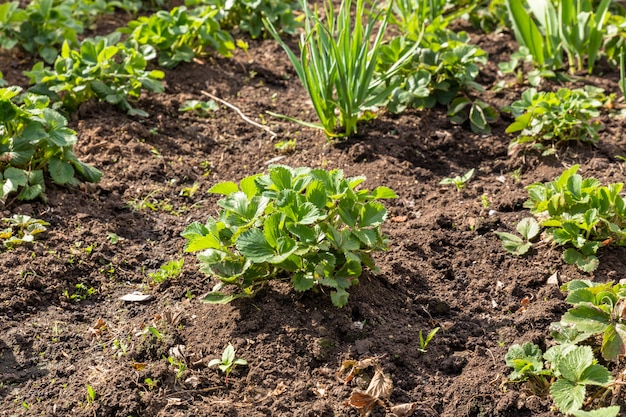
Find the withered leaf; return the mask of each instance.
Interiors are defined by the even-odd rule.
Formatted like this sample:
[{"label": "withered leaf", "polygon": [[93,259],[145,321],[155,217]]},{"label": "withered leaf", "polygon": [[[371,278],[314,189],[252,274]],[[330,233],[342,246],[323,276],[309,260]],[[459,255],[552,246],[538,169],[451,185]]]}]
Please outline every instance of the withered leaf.
[{"label": "withered leaf", "polygon": [[411,416],[417,407],[418,403],[414,402],[415,403],[407,403],[396,405],[390,408],[390,412],[396,417],[407,417]]},{"label": "withered leaf", "polygon": [[370,395],[379,399],[383,399],[388,400],[391,395],[393,387],[393,383],[390,377],[384,374],[382,368],[378,365],[376,365],[375,373],[366,391],[366,393]]},{"label": "withered leaf", "polygon": [[384,407],[385,405],[381,400],[367,393],[362,392],[358,391],[354,391],[349,399],[346,403],[346,405],[354,407],[359,411],[361,417],[367,417],[371,413],[375,406],[380,406]]}]

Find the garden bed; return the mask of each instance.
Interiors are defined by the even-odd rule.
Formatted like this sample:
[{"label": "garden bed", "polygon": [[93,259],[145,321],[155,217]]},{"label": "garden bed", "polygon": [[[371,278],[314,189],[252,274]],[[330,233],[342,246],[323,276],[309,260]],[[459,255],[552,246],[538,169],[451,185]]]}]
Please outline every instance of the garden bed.
[{"label": "garden bed", "polygon": [[[598,145],[573,144],[559,148],[556,156],[508,157],[510,115],[502,112],[489,135],[473,134],[467,125],[452,124],[444,108],[405,111],[402,115],[383,114],[360,125],[357,136],[329,143],[323,133],[267,116],[266,110],[314,121],[314,112],[292,66],[277,42],[251,40],[248,52],[237,50],[232,58],[207,57],[166,71],[164,94],[144,94],[136,105],[150,114],[147,118],[131,117],[105,103],[91,101],[81,106],[69,125],[78,132],[77,156],[105,173],[100,183],[68,188],[47,184],[47,202],[10,202],[2,208],[2,218],[23,213],[49,222],[48,232],[31,245],[0,253],[0,415],[13,416],[357,416],[359,411],[346,404],[355,388],[367,389],[371,368],[349,382],[337,374],[344,361],[375,357],[393,382],[391,404],[416,403],[413,416],[553,416],[551,400],[533,395],[518,384],[508,383],[504,356],[511,344],[531,341],[544,347],[551,345],[548,327],[568,309],[562,291],[547,279],[555,274],[560,284],[574,279],[621,280],[626,269],[626,249],[610,247],[600,250],[600,267],[589,274],[561,261],[562,250],[545,246],[517,258],[506,252],[494,231],[511,231],[529,212],[521,206],[529,196],[524,187],[536,181],[550,181],[572,164],[581,164],[580,173],[607,182],[625,182],[624,164],[615,157],[626,154],[623,120],[604,111]],[[347,176],[366,175],[365,188],[391,187],[399,198],[385,201],[390,217],[382,228],[390,242],[389,250],[374,254],[381,273],[364,272],[344,309],[335,308],[325,292],[296,293],[288,283],[272,282],[253,298],[239,299],[227,305],[208,305],[199,300],[216,284],[198,271],[195,255],[184,254],[181,233],[188,224],[217,214],[216,196],[206,193],[212,185],[266,171],[270,163],[343,170]],[[491,54],[479,80],[489,90],[498,80],[496,63],[507,60],[515,45],[511,34],[471,34],[471,40]],[[202,90],[219,97],[277,133],[276,138],[247,122],[225,105],[205,118],[178,110],[187,99],[207,100]],[[236,367],[227,379],[207,362],[220,356],[229,342],[249,365]],[[33,63],[3,51],[0,68],[9,84],[25,84],[19,73]],[[172,259],[185,260],[182,276],[156,285],[147,275]],[[520,96],[512,87],[498,92],[487,91],[481,98],[500,110]],[[616,71],[580,80],[619,94]],[[474,167],[475,173],[463,190],[438,184],[444,178],[463,174]],[[145,302],[123,302],[120,297],[136,291],[153,296]],[[296,139],[294,152],[277,152],[276,141]],[[419,338],[438,326],[440,330],[422,352]],[[372,415],[385,415],[385,407],[377,407]],[[187,189],[198,183],[195,194]]]}]

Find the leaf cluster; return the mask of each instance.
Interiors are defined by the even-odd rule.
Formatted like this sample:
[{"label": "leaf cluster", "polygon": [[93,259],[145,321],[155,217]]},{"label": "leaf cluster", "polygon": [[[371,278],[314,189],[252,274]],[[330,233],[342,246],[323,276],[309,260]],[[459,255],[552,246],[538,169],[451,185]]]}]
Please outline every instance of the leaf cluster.
[{"label": "leaf cluster", "polygon": [[380,186],[372,191],[354,189],[364,181],[364,177],[345,178],[342,171],[272,166],[268,174],[246,177],[238,183],[225,182],[214,185],[209,191],[225,197],[217,202],[221,209],[217,219],[211,218],[204,224],[197,222],[190,224],[181,235],[188,240],[185,248],[186,252],[197,252],[201,271],[219,279],[222,285],[234,286],[237,290],[233,295],[214,290],[204,300],[208,302],[225,303],[241,297],[252,296],[266,282],[273,279],[290,277],[293,286],[298,292],[326,286],[331,289],[330,296],[334,305],[340,307],[347,303],[349,287],[357,283],[362,271],[362,263],[376,271],[371,252],[386,249],[387,243],[380,229],[387,216],[386,208],[376,200],[397,197],[393,190]]},{"label": "leaf cluster", "polygon": [[480,69],[487,61],[487,53],[475,45],[470,45],[468,35],[463,32],[455,33],[443,27],[432,25],[425,28],[421,40],[414,40],[407,36],[398,36],[388,44],[382,46],[377,71],[384,71],[392,66],[396,60],[417,46],[411,60],[394,79],[387,83],[393,87],[387,106],[390,111],[398,114],[408,108],[431,108],[441,104],[449,107],[448,114],[454,123],[463,123],[468,120],[473,131],[480,133],[489,133],[489,123],[496,120],[497,112],[484,101],[472,98],[471,93],[484,91],[483,87],[475,81]]},{"label": "leaf cluster", "polygon": [[619,194],[623,187],[623,183],[614,183],[604,186],[594,178],[583,179],[577,172],[580,165],[575,165],[565,171],[555,180],[545,183],[534,183],[526,187],[530,197],[524,204],[540,221],[539,225],[534,219],[526,218],[517,225],[518,230],[525,240],[507,232],[496,232],[503,242],[505,249],[516,255],[526,254],[531,245],[530,240],[539,234],[540,227],[545,228],[546,237],[557,244],[567,246],[562,257],[566,263],[575,265],[586,273],[596,269],[599,264],[597,252],[600,248],[613,244],[619,246],[626,246],[626,199]]},{"label": "leaf cluster", "polygon": [[230,342],[222,353],[221,358],[217,358],[213,359],[208,363],[208,367],[216,366],[217,365],[221,372],[225,374],[227,379],[232,370],[237,366],[244,366],[248,364],[246,360],[241,358],[236,358],[236,350]]},{"label": "leaf cluster", "polygon": [[129,103],[129,98],[138,98],[143,90],[158,92],[165,91],[161,80],[164,76],[164,72],[157,70],[146,71],[146,67],[149,60],[154,58],[156,54],[153,48],[147,45],[141,46],[116,43],[118,35],[110,38],[87,39],[83,41],[78,49],[72,49],[68,42],[64,43],[60,55],[56,60],[52,68],[45,66],[43,62],[37,62],[27,74],[31,83],[36,85],[30,90],[47,95],[54,101],[62,101],[63,108],[69,112],[75,112],[81,104],[93,98],[115,105],[131,115],[147,116],[146,112],[135,108]]},{"label": "leaf cluster", "polygon": [[2,220],[8,227],[4,229],[0,229],[0,240],[2,240],[4,246],[10,249],[17,245],[27,243],[32,243],[35,239],[36,235],[40,234],[46,231],[49,223],[39,219],[32,218],[27,215],[20,215],[16,214],[9,218],[3,218]]},{"label": "leaf cluster", "polygon": [[515,121],[506,129],[507,133],[519,133],[518,137],[512,140],[509,149],[511,153],[528,148],[540,151],[545,155],[555,153],[555,145],[565,141],[597,142],[598,138],[598,131],[601,127],[598,121],[592,120],[600,115],[599,110],[603,105],[604,97],[601,89],[588,87],[584,89],[575,89],[561,88],[555,92],[539,92],[534,88],[530,88],[523,92],[520,100],[515,102],[507,109],[515,116]]},{"label": "leaf cluster", "polygon": [[473,175],[476,170],[472,168],[468,172],[461,176],[457,176],[443,179],[438,183],[441,185],[455,185],[458,192],[465,188],[467,182]]},{"label": "leaf cluster", "polygon": [[171,279],[178,277],[182,273],[182,269],[184,264],[184,259],[181,258],[180,260],[172,260],[163,265],[156,271],[148,274],[148,275],[155,283],[159,284]]},{"label": "leaf cluster", "polygon": [[58,112],[49,107],[50,102],[47,97],[28,94],[20,95],[20,87],[0,88],[0,200],[5,200],[11,193],[18,193],[17,198],[21,200],[31,200],[38,197],[45,199],[44,173],[48,174],[55,183],[62,185],[78,185],[79,178],[91,182],[97,182],[102,175],[100,171],[80,161],[72,150],[77,140],[75,132],[67,127],[67,120]]},{"label": "leaf cluster", "polygon": [[221,26],[226,30],[238,29],[249,34],[251,38],[255,39],[261,36],[265,37],[267,33],[262,19],[267,19],[274,27],[281,32],[294,35],[301,26],[301,18],[296,14],[301,10],[302,6],[298,0],[239,0],[235,1],[225,0],[186,0],[186,5],[194,5],[198,4],[211,6],[213,9],[221,11],[218,16]]},{"label": "leaf cluster", "polygon": [[[528,381],[531,388],[536,394],[544,394],[548,389],[557,408],[564,414],[569,414],[579,417],[589,416],[588,412],[581,410],[587,394],[587,386],[593,386],[606,387],[612,383],[612,377],[610,373],[604,366],[597,363],[590,346],[579,346],[572,344],[559,344],[548,349],[544,354],[537,345],[528,342],[521,345],[516,344],[510,347],[505,357],[506,365],[514,369],[509,378],[515,381]],[[597,409],[593,415],[605,417],[615,417],[619,412],[619,406]]]},{"label": "leaf cluster", "polygon": [[300,58],[295,54],[279,36],[277,31],[270,21],[265,20],[267,28],[287,53],[312,102],[320,123],[307,123],[294,119],[290,119],[310,127],[322,129],[328,137],[349,136],[357,132],[357,123],[370,109],[385,105],[390,93],[395,86],[388,83],[408,63],[415,48],[410,49],[396,59],[393,64],[383,70],[376,70],[384,37],[391,14],[391,8],[379,8],[375,2],[367,13],[364,0],[358,0],[353,11],[352,0],[343,0],[336,15],[331,1],[326,3],[324,20],[317,8],[312,10],[304,3],[305,29],[299,41]]},{"label": "leaf cluster", "polygon": [[172,68],[183,62],[190,62],[195,57],[201,55],[207,46],[211,47],[223,56],[231,56],[235,46],[233,39],[229,33],[221,29],[218,19],[219,10],[208,7],[200,7],[189,9],[183,5],[169,11],[161,10],[149,16],[142,16],[128,23],[127,27],[118,29],[120,33],[127,34],[127,43],[153,47],[158,53],[158,64],[167,68]]}]

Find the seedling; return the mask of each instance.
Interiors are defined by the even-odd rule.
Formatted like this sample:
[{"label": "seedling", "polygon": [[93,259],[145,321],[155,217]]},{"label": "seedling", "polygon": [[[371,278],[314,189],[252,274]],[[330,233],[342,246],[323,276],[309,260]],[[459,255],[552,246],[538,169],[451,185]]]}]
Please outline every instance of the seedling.
[{"label": "seedling", "polygon": [[420,348],[417,350],[423,353],[427,352],[426,348],[436,334],[440,329],[439,327],[434,327],[428,334],[424,339],[421,329],[419,332],[419,338]]},{"label": "seedling", "polygon": [[532,246],[531,240],[538,236],[541,229],[539,223],[533,218],[525,218],[519,222],[516,227],[517,231],[522,235],[523,239],[516,235],[505,232],[495,232],[502,241],[505,249],[509,252],[515,255],[525,255]]},{"label": "seedling", "polygon": [[176,370],[175,380],[180,380],[183,376],[186,370],[187,370],[187,366],[183,360],[182,359],[178,359],[171,356],[168,356],[167,361],[168,359],[168,363]]},{"label": "seedling", "polygon": [[148,275],[155,283],[159,284],[164,282],[169,279],[173,279],[178,277],[182,272],[182,268],[185,260],[181,258],[180,260],[173,260],[161,266],[159,270],[153,273],[148,273]]},{"label": "seedling", "polygon": [[274,148],[280,153],[282,154],[286,154],[293,153],[296,149],[297,144],[297,140],[295,139],[289,139],[291,140],[280,141],[274,144]]},{"label": "seedling", "polygon": [[[371,252],[386,249],[387,243],[380,229],[387,216],[386,208],[376,200],[397,197],[388,187],[379,187],[371,191],[354,189],[364,181],[365,177],[344,178],[343,171],[272,166],[267,175],[256,175],[245,178],[239,183],[227,182],[217,184],[208,191],[226,196],[217,202],[221,209],[217,219],[209,218],[205,224],[194,222],[181,233],[188,241],[185,247],[186,252],[197,252],[202,271],[219,279],[222,284],[204,298],[205,302],[226,303],[238,298],[252,296],[267,282],[274,279],[290,277],[293,287],[300,292],[322,286],[330,288],[330,296],[334,305],[342,308],[348,301],[348,288],[357,283],[364,264],[377,271]],[[239,289],[234,295],[218,291],[226,284]]]},{"label": "seedling", "polygon": [[15,214],[10,218],[3,218],[2,221],[10,227],[3,230],[0,229],[0,238],[3,242],[4,246],[8,248],[12,248],[17,245],[27,243],[32,243],[37,235],[46,231],[49,223],[39,219],[32,218],[27,215],[19,215]]},{"label": "seedling", "polygon": [[63,295],[69,300],[77,302],[85,300],[97,292],[97,290],[82,283],[75,284],[75,291],[70,294],[68,290],[64,290]]},{"label": "seedling", "polygon": [[563,87],[556,92],[539,92],[532,87],[523,92],[520,100],[515,102],[508,108],[516,119],[506,130],[507,134],[519,132],[519,136],[512,141],[509,147],[509,152],[514,153],[527,148],[538,150],[544,155],[554,154],[556,144],[568,141],[576,141],[594,143],[598,140],[598,131],[601,127],[599,122],[592,120],[600,115],[599,110],[603,105],[604,97],[601,89],[593,88],[588,86],[585,90],[580,89],[572,90]]},{"label": "seedling", "polygon": [[86,396],[87,404],[91,404],[94,402],[95,402],[97,396],[96,393],[95,389],[90,385],[88,384],[86,387],[87,392]]},{"label": "seedling", "polygon": [[441,185],[449,185],[453,184],[459,192],[466,187],[466,183],[473,175],[476,169],[472,169],[466,173],[462,176],[457,176],[453,178],[445,178],[438,183]]},{"label": "seedling", "polygon": [[228,379],[229,375],[236,366],[245,366],[248,364],[246,360],[240,358],[236,358],[235,354],[235,350],[233,346],[229,343],[222,353],[221,359],[216,358],[211,360],[208,365],[210,367],[217,365],[221,372],[225,373],[225,382],[228,383]]},{"label": "seedling", "polygon": [[194,100],[187,100],[179,109],[180,112],[194,112],[202,116],[207,116],[211,113],[215,111],[219,110],[219,105],[213,100],[206,101]]}]

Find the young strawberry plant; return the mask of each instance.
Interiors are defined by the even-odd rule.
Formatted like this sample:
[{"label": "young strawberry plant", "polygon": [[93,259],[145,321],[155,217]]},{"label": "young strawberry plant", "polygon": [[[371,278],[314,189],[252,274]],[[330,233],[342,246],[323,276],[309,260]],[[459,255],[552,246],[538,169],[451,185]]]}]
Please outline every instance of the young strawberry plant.
[{"label": "young strawberry plant", "polygon": [[129,103],[129,98],[138,98],[143,89],[154,92],[161,92],[165,89],[160,81],[164,76],[164,72],[157,70],[146,71],[147,61],[155,57],[154,49],[150,46],[134,47],[119,43],[115,44],[116,37],[114,35],[110,40],[106,38],[84,40],[79,49],[72,49],[67,42],[63,44],[61,54],[55,62],[53,68],[45,67],[42,62],[36,63],[30,72],[25,72],[30,78],[30,83],[36,85],[30,90],[47,95],[55,101],[61,101],[65,110],[75,112],[81,104],[93,98],[101,100],[117,106],[131,115],[147,116],[146,112],[135,108]]},{"label": "young strawberry plant", "polygon": [[[225,196],[217,202],[221,209],[217,218],[209,218],[205,224],[195,222],[189,225],[181,235],[188,240],[185,248],[186,252],[197,252],[201,271],[220,280],[221,284],[204,299],[211,303],[226,303],[238,298],[252,296],[267,282],[274,279],[290,279],[297,292],[323,287],[330,287],[330,296],[334,306],[343,307],[348,301],[348,288],[357,283],[363,264],[377,271],[371,252],[387,249],[387,243],[380,229],[387,216],[386,208],[377,200],[397,197],[393,191],[385,187],[378,187],[372,191],[355,189],[364,181],[364,177],[344,178],[342,171],[272,166],[268,174],[250,176],[240,181],[239,185],[233,182],[223,182],[211,187],[210,192]],[[233,295],[218,291],[224,286],[233,286],[237,290]]]},{"label": "young strawberry plant", "polygon": [[59,113],[49,107],[50,102],[47,97],[26,94],[20,98],[20,87],[0,88],[0,201],[4,201],[13,193],[18,193],[17,198],[21,200],[31,200],[38,197],[45,199],[44,173],[48,174],[55,183],[62,185],[78,185],[78,177],[90,182],[97,182],[102,175],[100,171],[78,160],[73,151],[73,147],[77,140],[75,132],[67,127],[67,120]]},{"label": "young strawberry plant", "polygon": [[241,0],[237,1],[215,0],[187,0],[186,5],[208,5],[212,8],[221,12],[218,14],[220,25],[227,30],[232,30],[236,28],[247,33],[254,39],[267,34],[263,23],[263,19],[267,19],[273,26],[283,33],[292,34],[296,34],[301,25],[301,19],[294,13],[301,9],[300,2],[295,0]]},{"label": "young strawberry plant", "polygon": [[3,3],[0,7],[0,46],[4,49],[11,49],[17,45],[29,54],[41,56],[48,63],[53,63],[58,54],[58,46],[67,41],[72,45],[77,45],[77,35],[83,32],[83,23],[75,18],[71,2],[63,2],[51,0],[32,0],[25,9],[20,8],[18,1]]},{"label": "young strawberry plant", "polygon": [[136,20],[130,22],[126,28],[117,29],[122,33],[128,34],[127,41],[133,44],[152,46],[157,50],[159,65],[169,68],[174,67],[182,62],[189,62],[195,57],[203,53],[205,47],[210,46],[224,56],[230,56],[235,47],[234,41],[228,32],[221,29],[217,17],[219,11],[208,7],[200,7],[188,10],[185,6],[174,8],[170,11],[161,10],[152,15],[140,17]]},{"label": "young strawberry plant", "polygon": [[519,136],[510,143],[509,152],[514,153],[528,148],[541,151],[544,156],[556,152],[555,147],[560,143],[568,141],[577,141],[593,143],[597,141],[600,123],[594,119],[600,115],[599,110],[606,99],[600,89],[588,87],[584,89],[573,90],[562,88],[555,92],[538,92],[535,88],[530,88],[523,92],[520,100],[515,102],[508,108],[516,119],[507,129],[506,133],[515,133],[519,132]]},{"label": "young strawberry plant", "polygon": [[[575,165],[565,171],[554,181],[546,183],[536,183],[526,186],[530,197],[524,204],[540,221],[540,225],[545,229],[546,238],[559,245],[567,246],[562,257],[567,264],[573,264],[585,272],[590,272],[596,269],[600,262],[596,254],[599,249],[612,244],[620,246],[626,246],[626,199],[620,195],[623,183],[614,183],[604,186],[594,178],[583,179],[577,172],[579,166]],[[505,244],[505,248],[514,254],[524,254],[528,249],[520,238],[519,245],[511,245],[512,239],[506,234],[499,233]],[[538,230],[533,230],[531,237],[529,230],[527,240],[538,234]]]}]

